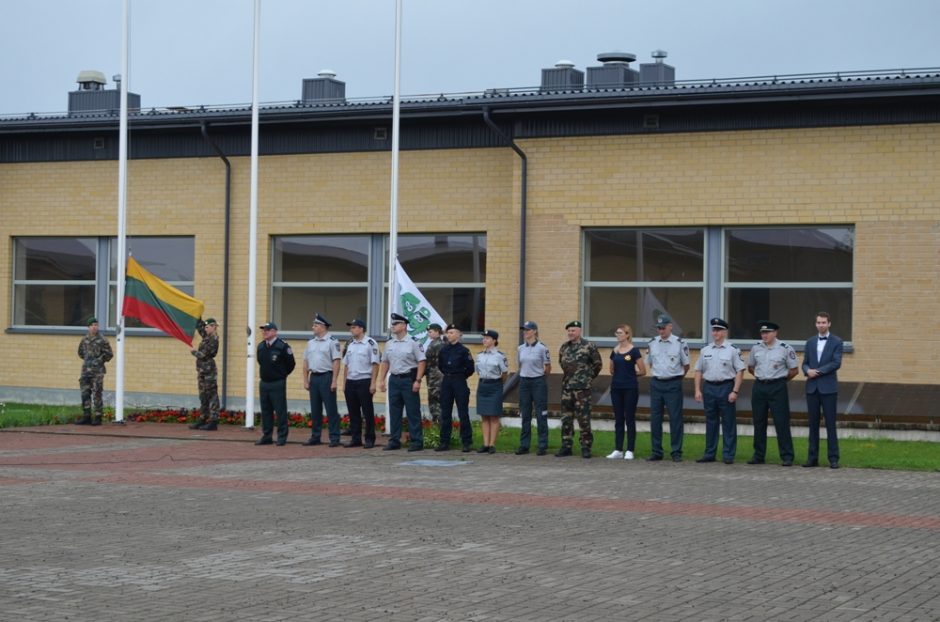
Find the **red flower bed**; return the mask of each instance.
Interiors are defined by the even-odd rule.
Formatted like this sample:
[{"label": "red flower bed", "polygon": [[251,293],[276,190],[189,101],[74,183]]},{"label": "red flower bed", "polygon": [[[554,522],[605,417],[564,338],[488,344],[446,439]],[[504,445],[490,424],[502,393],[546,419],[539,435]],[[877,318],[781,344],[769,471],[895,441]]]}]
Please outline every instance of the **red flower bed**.
[{"label": "red flower bed", "polygon": [[[164,409],[132,412],[125,417],[128,422],[174,423],[192,423],[199,419],[201,412],[197,409]],[[221,410],[219,418],[219,425],[245,426],[245,411],[237,411]],[[309,416],[302,413],[288,413],[289,426],[297,428],[311,428],[312,424]],[[376,431],[384,431],[385,418],[381,417],[375,417]],[[349,425],[349,416],[341,416],[340,425],[341,429],[347,429]],[[324,426],[327,425],[326,417],[324,417]],[[256,413],[256,419],[260,418],[260,414]]]}]

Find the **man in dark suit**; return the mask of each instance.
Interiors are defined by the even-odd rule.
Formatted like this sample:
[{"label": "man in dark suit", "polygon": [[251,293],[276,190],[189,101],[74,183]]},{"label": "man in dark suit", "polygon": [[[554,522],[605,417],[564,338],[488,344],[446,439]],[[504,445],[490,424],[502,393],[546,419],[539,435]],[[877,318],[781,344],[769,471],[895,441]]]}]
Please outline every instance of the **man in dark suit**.
[{"label": "man in dark suit", "polygon": [[839,468],[839,454],[836,423],[837,396],[838,386],[837,370],[841,367],[843,350],[843,341],[837,336],[830,333],[831,319],[827,312],[822,311],[816,314],[815,324],[818,334],[808,340],[805,345],[802,369],[806,379],[806,396],[809,421],[809,449],[807,462],[802,465],[808,467],[818,466],[820,434],[820,409],[825,419],[827,434],[828,458],[831,469]]}]

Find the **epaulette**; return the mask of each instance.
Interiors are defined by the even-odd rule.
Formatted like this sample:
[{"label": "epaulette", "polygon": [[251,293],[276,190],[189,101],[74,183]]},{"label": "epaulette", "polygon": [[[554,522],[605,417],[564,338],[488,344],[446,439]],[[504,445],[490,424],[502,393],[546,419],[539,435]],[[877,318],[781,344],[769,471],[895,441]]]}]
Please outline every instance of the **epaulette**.
[{"label": "epaulette", "polygon": [[369,337],[368,336],[367,341],[370,345],[376,345],[376,343],[371,337]]}]

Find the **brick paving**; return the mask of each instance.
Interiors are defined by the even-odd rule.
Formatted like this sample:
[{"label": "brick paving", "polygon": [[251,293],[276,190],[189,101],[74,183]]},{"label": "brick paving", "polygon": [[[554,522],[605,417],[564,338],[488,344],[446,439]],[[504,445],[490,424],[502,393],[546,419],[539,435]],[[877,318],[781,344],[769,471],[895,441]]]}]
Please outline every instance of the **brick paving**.
[{"label": "brick paving", "polygon": [[526,456],[367,450],[301,446],[302,431],[285,447],[254,447],[258,433],[235,428],[205,434],[169,424],[131,424],[96,428],[68,426],[2,431],[0,440],[0,621],[288,620],[491,620],[836,621],[940,621],[940,474],[865,470],[683,463],[673,464]]}]

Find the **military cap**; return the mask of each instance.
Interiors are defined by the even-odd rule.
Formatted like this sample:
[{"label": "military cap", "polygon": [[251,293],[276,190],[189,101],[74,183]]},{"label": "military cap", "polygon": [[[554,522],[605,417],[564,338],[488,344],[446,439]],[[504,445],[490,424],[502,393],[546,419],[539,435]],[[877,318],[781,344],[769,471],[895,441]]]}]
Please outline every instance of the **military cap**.
[{"label": "military cap", "polygon": [[455,323],[451,323],[447,325],[446,330],[456,330],[460,331],[460,329]]},{"label": "military cap", "polygon": [[568,322],[565,327],[566,329],[574,327],[578,328],[582,328],[582,323],[578,320],[573,320],[569,322]]},{"label": "military cap", "polygon": [[710,324],[711,328],[719,328],[725,330],[729,328],[728,324],[724,319],[717,317],[710,319]]},{"label": "military cap", "polygon": [[775,323],[768,320],[763,320],[758,323],[760,332],[770,332],[779,330],[779,324]]},{"label": "military cap", "polygon": [[357,326],[366,329],[366,324],[362,319],[356,318],[346,323],[347,326]]},{"label": "military cap", "polygon": [[328,328],[329,328],[333,325],[329,321],[324,318],[320,313],[316,313],[312,322],[314,324],[320,324]]},{"label": "military cap", "polygon": [[92,324],[98,323],[98,319],[96,317],[92,316],[87,319],[86,324],[86,325],[90,326]]},{"label": "military cap", "polygon": [[402,323],[409,324],[409,320],[401,314],[395,313],[391,313],[390,318],[391,316],[391,323],[404,322]]},{"label": "military cap", "polygon": [[490,337],[495,340],[498,340],[499,336],[498,332],[494,330],[488,329],[489,330],[484,330],[482,334],[485,337]]},{"label": "military cap", "polygon": [[521,330],[538,330],[538,324],[532,321],[525,321],[520,327]]},{"label": "military cap", "polygon": [[439,332],[442,332],[443,330],[440,324],[436,323],[432,323],[428,325],[428,330],[435,330]]},{"label": "military cap", "polygon": [[278,330],[278,328],[277,324],[272,321],[267,322],[267,323],[260,326],[260,329],[265,330]]},{"label": "military cap", "polygon": [[671,317],[667,314],[661,314],[657,317],[656,324],[657,327],[663,327],[667,325],[672,323]]},{"label": "military cap", "polygon": [[205,325],[217,325],[217,322],[215,318],[208,318],[204,321]]}]

